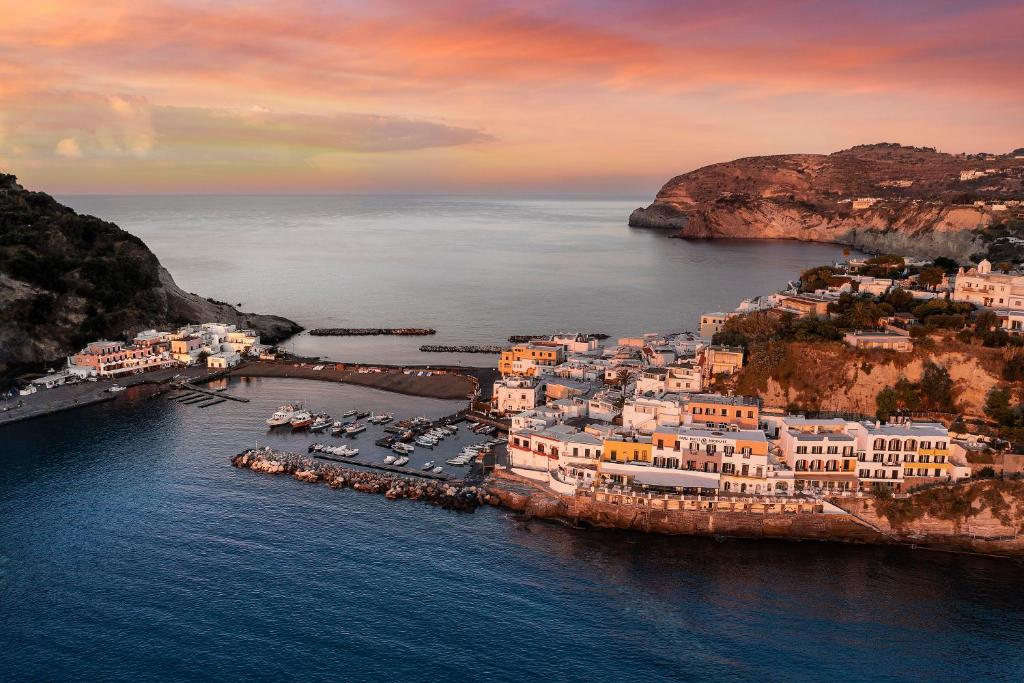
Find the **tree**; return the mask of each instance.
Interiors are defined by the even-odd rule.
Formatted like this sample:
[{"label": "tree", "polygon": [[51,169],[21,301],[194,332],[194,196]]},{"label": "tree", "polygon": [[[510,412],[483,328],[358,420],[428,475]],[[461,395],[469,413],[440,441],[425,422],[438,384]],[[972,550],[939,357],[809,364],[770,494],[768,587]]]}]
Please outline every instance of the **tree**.
[{"label": "tree", "polygon": [[1012,408],[1010,404],[1010,399],[1011,395],[1008,388],[994,388],[987,394],[984,406],[984,412],[987,417],[1000,424],[1006,424],[1012,417]]},{"label": "tree", "polygon": [[938,257],[933,262],[935,266],[940,268],[947,274],[953,274],[957,272],[959,265],[955,260],[945,257]]},{"label": "tree", "polygon": [[877,419],[883,422],[887,422],[890,418],[898,409],[898,397],[897,393],[893,387],[886,387],[879,392],[876,396],[876,415]]},{"label": "tree", "polygon": [[954,385],[948,371],[943,367],[929,361],[925,364],[922,378],[918,384],[921,401],[927,407],[933,410],[950,412],[953,408],[953,393]]},{"label": "tree", "polygon": [[945,274],[943,270],[936,266],[930,266],[922,269],[919,275],[918,281],[920,285],[927,287],[933,290],[937,285],[941,284]]}]

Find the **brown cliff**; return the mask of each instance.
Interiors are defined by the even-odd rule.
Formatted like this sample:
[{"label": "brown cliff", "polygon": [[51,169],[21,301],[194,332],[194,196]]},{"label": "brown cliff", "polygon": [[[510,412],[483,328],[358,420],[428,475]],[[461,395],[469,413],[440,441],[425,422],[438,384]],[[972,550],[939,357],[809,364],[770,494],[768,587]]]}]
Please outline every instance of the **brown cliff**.
[{"label": "brown cliff", "polygon": [[[744,158],[697,169],[667,181],[649,207],[636,209],[629,218],[630,226],[673,229],[681,238],[720,238],[792,239],[846,244],[860,249],[930,256],[947,256],[963,260],[981,249],[981,242],[972,231],[994,222],[991,211],[973,206],[973,201],[1021,198],[1024,179],[1024,160],[1012,154],[995,157],[944,154],[931,149],[884,143],[859,146],[828,155],[800,154]],[[854,208],[853,199],[872,198],[879,200],[868,208]],[[960,179],[963,172],[977,171],[985,175],[965,180]]]}]

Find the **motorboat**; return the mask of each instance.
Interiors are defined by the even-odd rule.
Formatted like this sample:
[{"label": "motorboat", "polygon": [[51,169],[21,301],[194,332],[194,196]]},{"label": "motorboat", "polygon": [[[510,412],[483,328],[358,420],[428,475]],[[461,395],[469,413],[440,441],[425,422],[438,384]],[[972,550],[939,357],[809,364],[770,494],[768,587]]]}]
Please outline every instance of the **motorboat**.
[{"label": "motorboat", "polygon": [[357,419],[364,419],[368,417],[372,413],[365,411],[358,411],[355,415]]},{"label": "motorboat", "polygon": [[354,436],[366,430],[366,426],[361,424],[356,423],[349,426],[345,429],[346,434],[350,436]]},{"label": "motorboat", "polygon": [[384,458],[384,463],[389,465],[394,463],[397,459],[395,455],[389,455]]},{"label": "motorboat", "polygon": [[434,466],[434,462],[433,461],[429,461],[423,465],[422,468],[423,471],[427,471],[431,470]]},{"label": "motorboat", "polygon": [[309,430],[313,432],[318,432],[326,430],[331,425],[331,421],[329,415],[317,415],[312,424],[309,426]]},{"label": "motorboat", "polygon": [[435,474],[439,474],[443,471],[443,467],[441,466],[435,466],[437,467],[433,467],[431,471]]},{"label": "motorboat", "polygon": [[292,404],[287,404],[281,406],[273,413],[271,417],[266,420],[266,424],[271,428],[287,425],[300,407]]},{"label": "motorboat", "polygon": [[352,417],[356,415],[357,411],[354,409],[346,411],[342,415],[342,417]]},{"label": "motorboat", "polygon": [[394,465],[397,466],[403,466],[408,463],[410,459],[406,456],[400,456],[395,460]]},{"label": "motorboat", "polygon": [[329,431],[332,435],[337,436],[341,435],[344,431],[345,427],[341,421],[335,421],[331,426]]},{"label": "motorboat", "polygon": [[393,451],[400,454],[405,455],[414,451],[414,447],[412,445],[401,442],[396,442],[390,447]]},{"label": "motorboat", "polygon": [[415,443],[420,446],[432,449],[436,446],[436,442],[420,437],[415,440]]},{"label": "motorboat", "polygon": [[127,388],[118,384],[114,384],[107,389],[107,393],[117,393],[125,390]]},{"label": "motorboat", "polygon": [[302,410],[301,411],[297,411],[289,421],[290,426],[294,430],[299,430],[308,428],[313,423],[314,418],[308,411]]}]

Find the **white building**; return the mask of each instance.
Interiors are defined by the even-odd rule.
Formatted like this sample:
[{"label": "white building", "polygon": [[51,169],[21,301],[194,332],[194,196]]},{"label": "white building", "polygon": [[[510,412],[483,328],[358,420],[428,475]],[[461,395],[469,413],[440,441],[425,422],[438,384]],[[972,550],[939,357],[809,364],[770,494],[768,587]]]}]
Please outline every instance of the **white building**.
[{"label": "white building", "polygon": [[211,354],[207,358],[207,367],[213,369],[225,369],[234,367],[241,362],[241,358],[240,354],[234,351],[223,351]]},{"label": "white building", "polygon": [[518,413],[533,409],[542,404],[544,395],[543,384],[533,377],[523,376],[514,376],[501,379],[493,384],[492,405],[495,410],[503,414]]},{"label": "white building", "polygon": [[952,296],[953,301],[970,303],[977,306],[1015,311],[1024,310],[1024,275],[993,273],[991,264],[987,259],[981,261],[976,268],[972,268],[966,271],[962,268],[958,271]]}]

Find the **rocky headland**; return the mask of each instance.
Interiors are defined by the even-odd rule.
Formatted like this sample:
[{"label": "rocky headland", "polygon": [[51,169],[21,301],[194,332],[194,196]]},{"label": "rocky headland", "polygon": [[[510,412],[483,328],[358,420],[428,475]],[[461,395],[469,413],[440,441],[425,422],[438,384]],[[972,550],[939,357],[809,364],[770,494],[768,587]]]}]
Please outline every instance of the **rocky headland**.
[{"label": "rocky headland", "polygon": [[301,330],[295,322],[278,316],[245,313],[228,304],[183,291],[142,241],[112,223],[90,216],[79,214],[44,193],[25,190],[12,175],[0,174],[0,373],[10,366],[54,361],[80,348],[86,342],[100,338],[119,338],[142,329],[218,320],[257,330],[266,342],[275,343]]},{"label": "rocky headland", "polygon": [[789,239],[837,243],[872,252],[900,253],[928,257],[945,256],[963,260],[984,247],[976,231],[1000,219],[990,210],[973,202],[1020,198],[1024,193],[1024,158],[1018,151],[1003,155],[953,155],[926,148],[881,143],[859,146],[829,154],[797,154],[743,158],[707,166],[672,178],[661,188],[651,206],[636,209],[629,218],[629,226],[670,229],[679,237],[698,239],[721,238]]}]

